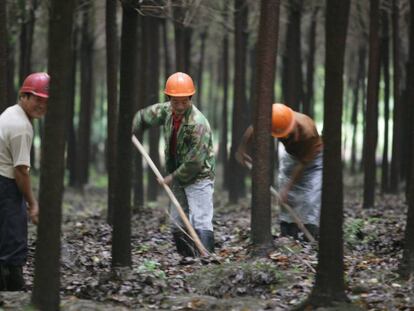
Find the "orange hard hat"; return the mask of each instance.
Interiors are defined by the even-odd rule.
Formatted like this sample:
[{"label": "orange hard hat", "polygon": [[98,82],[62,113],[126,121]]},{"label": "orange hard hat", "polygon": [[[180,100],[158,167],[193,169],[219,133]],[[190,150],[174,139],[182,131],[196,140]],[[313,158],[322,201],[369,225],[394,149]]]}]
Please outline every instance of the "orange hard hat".
[{"label": "orange hard hat", "polygon": [[286,105],[278,103],[272,104],[272,136],[279,138],[287,137],[292,130],[294,126],[295,122],[294,115],[294,111]]},{"label": "orange hard hat", "polygon": [[44,72],[36,72],[38,73],[33,73],[26,77],[20,89],[20,93],[30,93],[36,96],[47,98],[49,97],[49,84],[50,78],[48,74]]},{"label": "orange hard hat", "polygon": [[188,74],[180,72],[175,72],[177,73],[172,74],[167,80],[164,92],[166,95],[171,96],[179,97],[186,96],[192,96],[196,92],[194,84],[192,79]]}]

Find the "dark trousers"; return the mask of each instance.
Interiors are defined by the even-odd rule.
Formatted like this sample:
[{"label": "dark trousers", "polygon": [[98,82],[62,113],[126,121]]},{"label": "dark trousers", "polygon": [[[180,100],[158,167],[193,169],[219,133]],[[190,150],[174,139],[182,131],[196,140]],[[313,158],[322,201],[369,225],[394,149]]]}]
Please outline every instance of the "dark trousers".
[{"label": "dark trousers", "polygon": [[16,283],[20,284],[22,277],[21,268],[26,262],[28,248],[27,245],[27,207],[19,190],[14,179],[7,178],[0,175],[0,275],[1,281],[9,280],[12,284]]}]

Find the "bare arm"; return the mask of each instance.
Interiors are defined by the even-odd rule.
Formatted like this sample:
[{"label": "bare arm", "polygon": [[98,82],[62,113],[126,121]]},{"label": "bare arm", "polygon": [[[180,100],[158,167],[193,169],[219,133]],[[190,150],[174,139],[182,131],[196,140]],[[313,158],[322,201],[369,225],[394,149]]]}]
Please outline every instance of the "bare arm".
[{"label": "bare arm", "polygon": [[33,223],[37,225],[38,219],[38,214],[39,210],[38,203],[33,194],[31,186],[31,182],[29,172],[29,167],[24,165],[20,165],[15,167],[14,171],[16,183],[25,200],[27,201],[28,205],[28,209],[29,215]]},{"label": "bare arm", "polygon": [[235,154],[236,160],[241,164],[245,166],[246,166],[246,161],[252,162],[251,158],[247,153],[247,147],[251,142],[253,135],[254,131],[253,126],[249,126],[246,130],[239,145]]}]

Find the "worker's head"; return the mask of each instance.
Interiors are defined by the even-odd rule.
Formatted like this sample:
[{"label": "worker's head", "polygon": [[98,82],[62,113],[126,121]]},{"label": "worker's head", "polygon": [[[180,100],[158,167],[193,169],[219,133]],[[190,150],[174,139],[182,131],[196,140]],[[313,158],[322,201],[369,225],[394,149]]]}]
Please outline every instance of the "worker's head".
[{"label": "worker's head", "polygon": [[183,114],[191,105],[191,98],[196,92],[194,84],[192,78],[188,75],[184,73],[180,72],[176,72],[170,76],[167,80],[165,88],[164,93],[169,96],[172,108],[174,113],[179,114]]},{"label": "worker's head", "polygon": [[284,138],[288,136],[293,130],[295,124],[294,111],[286,105],[278,103],[272,104],[272,135],[277,138]]},{"label": "worker's head", "polygon": [[49,84],[50,78],[48,74],[44,72],[36,72],[38,73],[33,73],[26,77],[19,91],[20,104],[25,111],[28,116],[33,119],[38,118],[44,116],[47,110],[47,102],[49,95]]}]

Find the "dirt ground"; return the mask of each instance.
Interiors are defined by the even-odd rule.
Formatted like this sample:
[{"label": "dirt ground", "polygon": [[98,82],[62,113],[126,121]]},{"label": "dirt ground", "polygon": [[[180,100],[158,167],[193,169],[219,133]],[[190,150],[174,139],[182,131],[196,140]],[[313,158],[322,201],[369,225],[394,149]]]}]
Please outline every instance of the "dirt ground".
[{"label": "dirt ground", "polygon": [[[82,195],[71,189],[65,191],[62,244],[61,310],[287,310],[303,301],[311,291],[317,262],[317,246],[287,238],[280,237],[277,222],[277,207],[272,210],[274,249],[267,258],[255,259],[249,255],[250,198],[243,199],[238,205],[227,205],[227,195],[216,188],[215,197],[215,222],[216,254],[206,259],[183,259],[175,251],[168,225],[168,217],[165,211],[168,200],[163,194],[158,201],[148,204],[141,213],[134,213],[132,221],[132,268],[111,272],[111,227],[106,224],[106,191],[95,187],[88,187]],[[356,307],[367,310],[414,310],[414,280],[401,281],[396,272],[402,253],[406,208],[403,196],[377,196],[377,208],[370,210],[361,210],[362,190],[357,181],[348,180],[345,190],[345,278],[348,296]],[[20,310],[29,302],[33,276],[33,259],[36,235],[34,226],[30,226],[30,249],[29,260],[25,270],[27,293],[0,293],[0,310]]]}]

